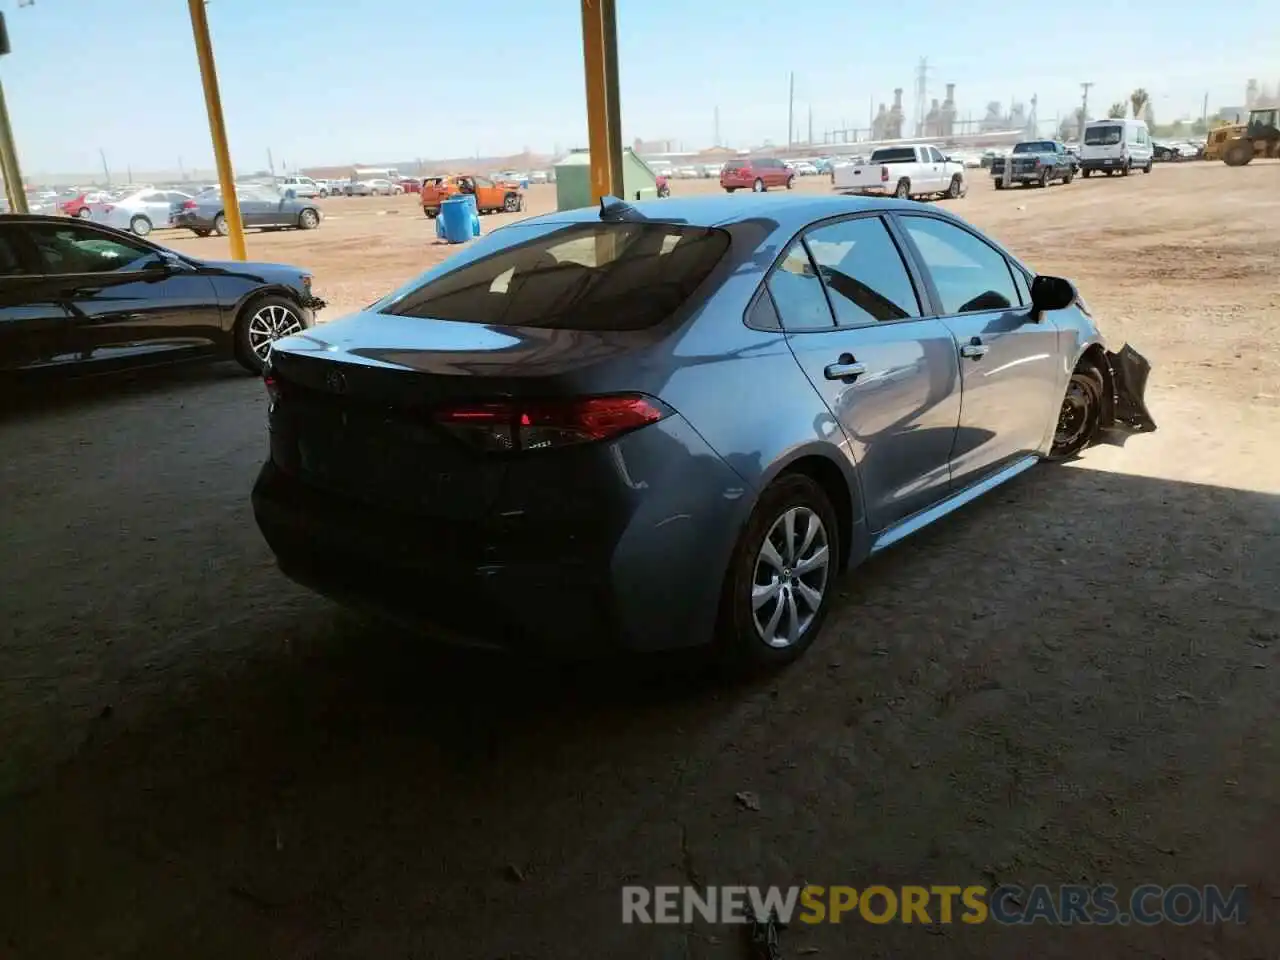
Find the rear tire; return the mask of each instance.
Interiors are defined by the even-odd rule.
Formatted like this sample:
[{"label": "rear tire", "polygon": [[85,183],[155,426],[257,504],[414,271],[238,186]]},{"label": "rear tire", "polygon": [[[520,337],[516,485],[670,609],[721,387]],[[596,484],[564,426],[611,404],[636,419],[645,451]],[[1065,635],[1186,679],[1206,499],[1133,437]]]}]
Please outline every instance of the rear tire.
[{"label": "rear tire", "polygon": [[145,237],[151,233],[153,226],[150,219],[143,215],[135,215],[130,222],[130,229],[136,236]]},{"label": "rear tire", "polygon": [[1223,159],[1226,165],[1234,167],[1247,165],[1253,159],[1253,151],[1251,146],[1246,144],[1241,143],[1232,145],[1224,154]]},{"label": "rear tire", "polygon": [[947,194],[948,199],[958,199],[961,197],[963,188],[961,175],[955,175],[952,179]]},{"label": "rear tire", "polygon": [[1069,168],[1062,179],[1063,185],[1069,184],[1073,181],[1075,173],[1074,168]]},{"label": "rear tire", "polygon": [[753,192],[760,193],[765,192],[767,189],[762,179],[758,178],[754,182],[752,188]]},{"label": "rear tire", "polygon": [[755,672],[779,668],[799,658],[817,638],[834,597],[840,548],[836,512],[818,482],[803,474],[795,473],[781,476],[763,491],[732,553],[722,591],[715,638],[723,663],[733,669]]},{"label": "rear tire", "polygon": [[91,216],[91,212],[89,208],[85,206],[78,211],[76,215],[78,218],[85,219],[89,219]]},{"label": "rear tire", "polygon": [[906,177],[898,181],[895,189],[894,196],[899,199],[908,199],[910,196],[910,181]]},{"label": "rear tire", "polygon": [[1092,172],[1089,168],[1084,168],[1081,172],[1082,178],[1089,178]]},{"label": "rear tire", "polygon": [[1077,367],[1070,378],[1060,411],[1049,459],[1056,461],[1068,460],[1076,456],[1095,439],[1100,421],[1104,388],[1104,382],[1101,374],[1093,364],[1086,361]]},{"label": "rear tire", "polygon": [[1121,172],[1121,176],[1128,177],[1132,172],[1132,160],[1126,162]]},{"label": "rear tire", "polygon": [[202,238],[206,238],[210,235],[210,231],[207,229],[193,229],[193,234],[198,237]]},{"label": "rear tire", "polygon": [[229,232],[227,221],[224,213],[220,213],[215,216],[213,223],[213,232],[219,236],[227,236]]},{"label": "rear tire", "polygon": [[1052,171],[1047,169],[1041,173],[1038,183],[1041,188],[1047,188],[1051,185],[1052,179]]},{"label": "rear tire", "polygon": [[318,226],[320,221],[318,212],[311,208],[305,208],[300,212],[298,224],[300,229],[305,230],[309,230],[314,229]]}]

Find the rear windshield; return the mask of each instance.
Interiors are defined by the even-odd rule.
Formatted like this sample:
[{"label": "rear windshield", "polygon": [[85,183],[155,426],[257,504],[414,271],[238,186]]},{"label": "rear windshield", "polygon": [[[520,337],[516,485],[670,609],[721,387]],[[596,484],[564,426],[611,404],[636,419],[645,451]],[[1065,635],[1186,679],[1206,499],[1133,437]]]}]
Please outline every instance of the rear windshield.
[{"label": "rear windshield", "polygon": [[1053,142],[1047,141],[1037,141],[1016,144],[1013,150],[1013,154],[1028,153],[1051,153],[1055,152],[1055,146]]},{"label": "rear windshield", "polygon": [[874,151],[870,158],[870,164],[886,164],[912,162],[916,161],[916,154],[914,148],[908,147],[904,148],[887,148]]},{"label": "rear windshield", "polygon": [[1123,129],[1122,125],[1105,125],[1101,126],[1094,126],[1086,128],[1084,135],[1084,144],[1097,146],[1118,144],[1122,141]]},{"label": "rear windshield", "polygon": [[592,223],[561,225],[511,225],[490,236],[497,249],[453,266],[447,264],[380,308],[386,314],[497,325],[597,331],[639,330],[658,325],[681,306],[718,263],[729,246],[729,235],[722,230],[665,223]]}]

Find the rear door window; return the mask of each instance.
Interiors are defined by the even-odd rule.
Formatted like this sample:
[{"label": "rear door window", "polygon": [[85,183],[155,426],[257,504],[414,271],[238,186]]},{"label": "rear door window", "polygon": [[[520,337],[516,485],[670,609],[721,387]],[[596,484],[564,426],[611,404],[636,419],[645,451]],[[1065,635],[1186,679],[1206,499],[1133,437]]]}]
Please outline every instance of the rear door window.
[{"label": "rear door window", "polygon": [[785,331],[796,332],[833,329],[834,321],[829,303],[816,267],[802,241],[796,240],[771,274],[767,283]]},{"label": "rear door window", "polygon": [[385,303],[380,312],[394,315],[485,324],[579,330],[613,331],[649,329],[671,316],[709,275],[729,248],[729,234],[717,229],[662,223],[575,223],[553,227],[512,225],[492,235],[497,248],[429,273],[423,281]]},{"label": "rear door window", "polygon": [[839,326],[858,326],[920,317],[921,313],[918,299],[909,274],[897,247],[882,220],[877,217],[864,217],[834,223],[811,231],[805,239],[826,288]]}]

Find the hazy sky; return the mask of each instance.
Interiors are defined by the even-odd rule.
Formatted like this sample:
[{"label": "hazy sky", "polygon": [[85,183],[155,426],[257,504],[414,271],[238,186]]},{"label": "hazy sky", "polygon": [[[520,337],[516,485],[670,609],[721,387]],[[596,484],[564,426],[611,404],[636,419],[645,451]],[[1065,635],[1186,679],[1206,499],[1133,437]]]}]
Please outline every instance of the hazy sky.
[{"label": "hazy sky", "polygon": [[[910,4],[854,0],[617,0],[624,137],[672,138],[694,148],[711,144],[718,105],[722,140],[735,147],[787,139],[787,73],[796,73],[796,125],[806,134],[810,106],[816,131],[868,121],[869,101],[889,101],[894,87],[903,86],[910,124],[914,67],[922,55],[931,63],[931,98],[955,81],[960,114],[981,116],[987,101],[1038,96],[1042,121],[1078,106],[1081,81],[1094,81],[1090,102],[1101,111],[1139,85],[1150,90],[1157,119],[1199,114],[1206,91],[1212,107],[1241,104],[1247,77],[1280,83],[1280,40],[1272,5],[1252,0],[1222,2],[1081,0],[1061,4],[1011,5],[1008,30],[996,29],[1001,3],[918,0]],[[208,11],[235,165],[241,168],[265,168],[267,150],[291,166],[403,160],[586,145],[579,4],[573,0],[504,0],[459,4],[396,0],[364,4],[331,0],[210,0]],[[24,173],[97,171],[101,147],[113,168],[212,167],[208,130],[186,0],[38,0],[29,8],[2,0],[13,50],[0,67]]]}]

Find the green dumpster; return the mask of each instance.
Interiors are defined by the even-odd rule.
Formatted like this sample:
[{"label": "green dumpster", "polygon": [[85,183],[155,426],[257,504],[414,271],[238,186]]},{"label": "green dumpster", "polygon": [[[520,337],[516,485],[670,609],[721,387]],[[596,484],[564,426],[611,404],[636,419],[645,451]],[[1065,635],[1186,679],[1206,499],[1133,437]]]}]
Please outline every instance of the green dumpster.
[{"label": "green dumpster", "polygon": [[[584,149],[572,151],[554,165],[555,182],[557,199],[557,210],[561,211],[591,206],[590,153]],[[624,148],[623,167],[624,199],[635,200],[655,199],[657,195],[657,183],[656,176],[646,163],[629,148]]]}]

